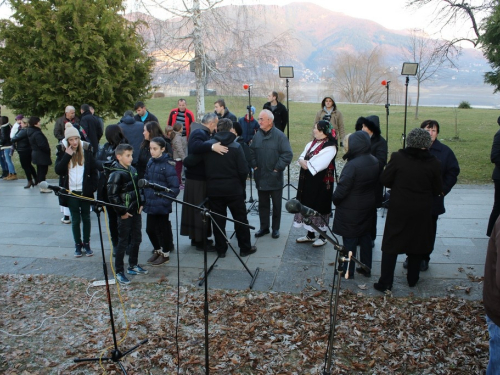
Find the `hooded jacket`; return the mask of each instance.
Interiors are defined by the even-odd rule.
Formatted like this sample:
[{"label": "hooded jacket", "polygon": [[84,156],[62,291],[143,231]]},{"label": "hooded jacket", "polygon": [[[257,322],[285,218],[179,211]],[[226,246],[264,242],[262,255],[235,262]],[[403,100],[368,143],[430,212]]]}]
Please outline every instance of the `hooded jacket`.
[{"label": "hooded jacket", "polygon": [[51,155],[51,151],[50,146],[48,140],[40,128],[36,127],[28,127],[27,132],[30,144],[32,151],[32,162],[37,165],[52,165]]},{"label": "hooded jacket", "polygon": [[242,116],[238,121],[242,128],[242,133],[241,137],[248,145],[253,138],[255,134],[260,128],[260,126],[253,116],[252,116],[249,121],[246,116]]},{"label": "hooded jacket", "polygon": [[135,165],[139,159],[140,149],[141,144],[144,139],[143,131],[144,133],[144,125],[142,122],[136,121],[134,117],[130,116],[123,116],[120,121],[118,125],[121,129],[125,137],[130,145],[134,148],[133,157],[133,165]]},{"label": "hooded jacket", "polygon": [[110,203],[117,205],[125,206],[125,209],[114,207],[116,213],[121,216],[128,212],[133,215],[137,215],[140,207],[143,205],[144,198],[140,195],[140,190],[137,184],[138,182],[138,177],[136,169],[133,167],[126,168],[116,161],[109,168],[110,173],[107,184],[107,189],[108,199]]},{"label": "hooded jacket", "polygon": [[[381,174],[385,167],[387,163],[388,151],[388,147],[387,142],[381,135],[379,116],[372,115],[374,116],[368,116],[366,119],[371,121],[374,125],[374,129],[370,129],[373,133],[370,140],[371,144],[370,149],[371,149],[370,153],[377,158],[379,165],[379,175]],[[383,187],[382,182],[378,181],[375,188],[376,192],[376,208],[381,207],[383,202]]]},{"label": "hooded jacket", "polygon": [[379,175],[378,162],[376,158],[370,154],[370,138],[367,132],[357,131],[349,136],[349,146],[348,151],[344,156],[348,161],[344,167],[341,174],[336,188],[333,194],[333,202],[336,207],[333,225],[333,230],[336,234],[351,238],[356,238],[370,233],[373,217],[375,213],[375,195],[373,186],[378,181]]},{"label": "hooded jacket", "polygon": [[[167,154],[164,154],[158,158],[151,158],[148,162],[144,178],[149,182],[154,183],[168,188],[172,190],[164,195],[174,198],[179,194],[179,182],[176,171],[173,165],[170,164],[172,161]],[[172,212],[172,200],[156,195],[154,190],[150,188],[145,188],[144,191],[145,202],[143,211],[148,214],[165,215]]]}]

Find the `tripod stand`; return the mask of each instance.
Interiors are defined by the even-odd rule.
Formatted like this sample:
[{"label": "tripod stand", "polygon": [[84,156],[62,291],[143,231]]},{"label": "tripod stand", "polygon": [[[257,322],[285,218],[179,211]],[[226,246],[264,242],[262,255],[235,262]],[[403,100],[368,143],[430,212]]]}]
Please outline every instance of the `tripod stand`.
[{"label": "tripod stand", "polygon": [[[287,106],[287,110],[288,114],[287,119],[287,127],[286,125],[287,133],[287,138],[290,139],[289,134],[289,127],[290,129],[289,122],[290,115],[289,110],[289,80],[290,79],[286,78],[286,86]],[[283,188],[287,187],[287,198],[282,197],[284,198],[282,199],[289,200],[290,200],[290,187],[294,188],[296,190],[298,189],[290,183],[290,166],[288,163],[287,168],[287,184],[284,185]]]},{"label": "tripod stand", "polygon": [[[209,273],[213,268],[219,257],[219,255],[209,269],[211,270],[207,270],[208,266],[208,245],[206,236],[203,236],[204,260],[204,275],[202,281],[200,281],[199,286],[205,283],[204,294],[204,312],[205,334],[205,373],[208,374],[210,370],[209,365],[209,347],[208,316],[209,312],[208,297],[208,285],[207,278]],[[255,228],[245,223],[238,222],[213,212],[202,206],[204,205],[199,206],[173,198],[158,190],[155,194],[163,198],[168,199],[180,204],[185,205],[200,211],[202,218],[202,229],[203,233],[207,232],[208,219],[212,219],[212,214],[218,215],[236,223],[247,226],[252,229],[256,229]],[[259,268],[257,268],[255,274],[253,275],[238,255],[235,253],[240,261],[252,277],[252,281],[250,287],[251,289],[259,272]],[[230,247],[229,241],[226,236],[226,238]],[[235,250],[231,247],[233,251]]]},{"label": "tripod stand", "polygon": [[103,270],[105,281],[107,301],[108,305],[113,343],[113,349],[110,357],[90,358],[84,359],[78,358],[74,359],[75,363],[83,362],[112,361],[118,364],[124,374],[127,375],[126,370],[122,364],[121,359],[134,351],[142,345],[148,342],[147,338],[135,346],[124,352],[121,352],[118,347],[111,300],[107,268],[103,240],[100,216],[104,206],[123,208],[125,207],[108,203],[77,195],[59,192],[57,195],[65,196],[71,199],[78,199],[84,201],[91,201],[94,206],[93,210],[96,214],[98,222],[101,250],[103,265]]},{"label": "tripod stand", "polygon": [[[254,200],[253,197],[252,178],[253,180],[253,171],[250,167],[249,178],[250,176],[250,198],[247,202],[253,204],[249,207],[251,207],[248,212],[258,203],[258,200]],[[244,85],[243,88],[247,87],[248,95],[248,102],[247,111],[248,121],[250,125],[250,119],[252,118],[252,114],[251,109],[252,108],[251,101],[251,86],[253,85]],[[247,135],[249,130],[247,124]]]}]

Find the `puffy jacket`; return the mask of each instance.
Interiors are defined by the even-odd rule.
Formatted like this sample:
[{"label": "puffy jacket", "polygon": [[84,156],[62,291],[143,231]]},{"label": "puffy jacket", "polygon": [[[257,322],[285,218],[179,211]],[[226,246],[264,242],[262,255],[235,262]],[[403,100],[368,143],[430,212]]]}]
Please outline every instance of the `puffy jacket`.
[{"label": "puffy jacket", "polygon": [[342,171],[336,188],[333,194],[332,200],[336,207],[333,226],[333,231],[337,234],[347,237],[358,237],[370,233],[373,216],[375,213],[375,196],[374,185],[378,182],[379,176],[378,160],[374,156],[370,154],[370,137],[366,132],[358,131],[349,136],[349,149],[344,157],[348,160]]},{"label": "puffy jacket", "polygon": [[[84,151],[84,173],[82,189],[82,195],[90,198],[94,198],[94,193],[97,189],[98,185],[98,173],[96,163],[92,153],[92,146],[87,142],[82,142],[82,146]],[[57,145],[57,150],[55,166],[55,171],[59,176],[59,186],[69,189],[69,179],[68,175],[71,156],[65,152],[67,146],[63,140],[64,143]],[[60,195],[59,198],[59,204],[62,206],[67,206],[67,197]]]},{"label": "puffy jacket", "polygon": [[242,128],[242,133],[241,137],[248,145],[253,138],[255,134],[260,128],[260,126],[253,116],[251,118],[249,122],[246,117],[247,116],[241,117],[238,121]]},{"label": "puffy jacket", "polygon": [[19,152],[31,152],[32,150],[29,141],[28,133],[27,132],[27,128],[21,128],[17,133],[12,139],[12,143],[16,145],[16,150]]},{"label": "puffy jacket", "polygon": [[108,199],[110,203],[117,205],[125,206],[125,209],[114,207],[116,213],[121,216],[128,212],[133,215],[138,214],[139,209],[143,204],[144,200],[140,193],[140,190],[137,184],[138,182],[138,177],[136,169],[132,166],[128,168],[123,167],[120,163],[116,161],[109,167],[110,175],[107,184],[107,189]]},{"label": "puffy jacket", "polygon": [[274,125],[275,127],[283,132],[285,131],[286,126],[288,122],[288,113],[287,109],[282,103],[278,102],[276,107],[274,111],[271,109],[271,104],[272,103],[268,102],[264,104],[263,109],[267,109],[271,111],[273,113],[274,117]]},{"label": "puffy jacket", "polygon": [[293,153],[289,141],[282,131],[273,126],[269,131],[265,133],[261,130],[256,133],[250,146],[250,166],[255,169],[254,173],[254,177],[257,189],[266,191],[282,189],[284,185],[284,170],[290,163],[293,157]]},{"label": "puffy jacket", "polygon": [[[99,174],[99,178],[97,190],[97,199],[103,201],[108,202],[107,193],[107,182],[111,171],[109,169],[112,165],[117,159],[115,153],[116,146],[111,144],[107,142],[99,150],[96,156],[96,166]],[[125,140],[121,143],[126,143]]]},{"label": "puffy jacket", "polygon": [[[158,158],[151,158],[148,162],[144,178],[148,181],[168,188],[172,190],[164,195],[174,198],[179,194],[179,182],[175,168],[171,163],[172,161],[167,154],[164,154]],[[149,214],[165,215],[172,212],[172,200],[156,195],[154,190],[150,188],[145,188],[144,191],[145,202],[143,211]]]},{"label": "puffy jacket", "polygon": [[51,155],[51,151],[50,146],[48,140],[40,128],[36,127],[28,127],[26,131],[28,135],[29,140],[32,151],[32,162],[37,165],[52,165]]}]

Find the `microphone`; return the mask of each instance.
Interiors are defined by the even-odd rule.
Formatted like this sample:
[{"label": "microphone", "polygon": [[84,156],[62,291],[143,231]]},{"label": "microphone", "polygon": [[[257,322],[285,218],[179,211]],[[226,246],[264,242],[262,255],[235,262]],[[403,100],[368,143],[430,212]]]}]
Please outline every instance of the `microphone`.
[{"label": "microphone", "polygon": [[286,210],[290,213],[301,213],[306,219],[307,217],[320,215],[316,211],[306,206],[302,205],[299,201],[295,199],[288,200],[285,206]]},{"label": "microphone", "polygon": [[157,191],[169,192],[173,191],[172,190],[166,187],[153,183],[150,182],[145,179],[139,179],[138,183],[138,187],[141,188],[151,188]]},{"label": "microphone", "polygon": [[39,185],[41,189],[49,189],[57,193],[62,192],[67,192],[68,190],[62,187],[55,185],[49,185],[46,181],[42,181]]}]

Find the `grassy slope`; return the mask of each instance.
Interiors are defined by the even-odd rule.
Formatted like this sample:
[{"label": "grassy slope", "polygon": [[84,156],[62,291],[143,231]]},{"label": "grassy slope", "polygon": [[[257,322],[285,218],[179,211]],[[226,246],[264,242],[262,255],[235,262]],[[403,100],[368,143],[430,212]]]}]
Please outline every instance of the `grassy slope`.
[{"label": "grassy slope", "polygon": [[[490,162],[489,157],[493,137],[498,128],[496,121],[499,113],[495,110],[483,109],[459,110],[454,108],[432,107],[421,107],[419,111],[419,120],[414,119],[414,107],[409,107],[407,118],[407,132],[416,127],[424,120],[431,118],[436,120],[440,123],[441,131],[438,138],[453,149],[460,163],[461,171],[459,178],[459,183],[475,183],[482,184],[490,182],[493,166]],[[316,112],[320,109],[319,104],[290,102],[290,137],[293,150],[296,156],[301,152],[311,136],[311,131]],[[383,105],[373,105],[339,104],[338,109],[343,113],[346,129],[346,133],[354,129],[354,123],[359,116],[378,115],[381,121],[382,134],[386,137],[386,113]],[[396,151],[402,147],[402,135],[404,127],[404,106],[391,106],[389,120],[389,148],[390,152]],[[166,123],[170,109],[176,106],[177,98],[156,98],[147,102],[148,109],[159,118],[163,127]],[[245,112],[249,100],[245,97],[233,97],[225,99],[229,109],[239,117]],[[52,133],[54,123],[48,123],[45,132],[54,151],[53,161],[55,161],[55,149],[56,141]],[[263,107],[266,98],[253,98],[252,104],[258,109]],[[208,97],[206,101],[206,111],[211,110],[216,97]],[[187,97],[188,108],[195,109],[195,98]],[[13,113],[4,107],[1,114],[9,116],[12,121],[15,117]],[[16,170],[21,178],[24,174],[15,155]],[[455,118],[457,119],[459,140],[455,140]],[[49,169],[49,178],[56,178],[53,167]],[[106,124],[116,123],[118,119],[107,119]]]}]

